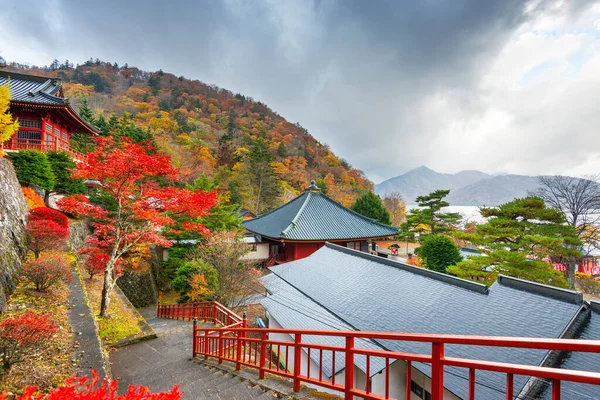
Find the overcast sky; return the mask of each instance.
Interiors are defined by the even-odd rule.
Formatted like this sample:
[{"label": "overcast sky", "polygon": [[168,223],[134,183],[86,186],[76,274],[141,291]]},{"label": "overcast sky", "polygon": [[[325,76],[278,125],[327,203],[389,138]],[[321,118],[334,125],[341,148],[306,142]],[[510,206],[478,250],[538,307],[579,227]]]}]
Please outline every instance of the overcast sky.
[{"label": "overcast sky", "polygon": [[447,173],[473,168],[492,173],[549,174],[560,173],[578,175],[600,173],[600,3],[590,0],[543,1],[491,0],[446,0],[384,1],[350,0],[162,1],[4,0],[0,12],[0,55],[8,60],[39,65],[49,64],[54,58],[82,63],[91,57],[150,70],[163,70],[227,88],[262,101],[292,122],[300,122],[310,133],[377,182],[422,165]]}]

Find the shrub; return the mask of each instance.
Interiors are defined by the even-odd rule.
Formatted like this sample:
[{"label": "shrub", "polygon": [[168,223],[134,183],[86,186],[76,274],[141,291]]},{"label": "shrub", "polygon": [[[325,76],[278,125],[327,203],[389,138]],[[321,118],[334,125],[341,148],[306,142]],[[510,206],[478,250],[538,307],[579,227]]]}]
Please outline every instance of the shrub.
[{"label": "shrub", "polygon": [[44,291],[56,285],[60,282],[70,283],[72,276],[68,261],[64,256],[56,255],[51,255],[35,259],[25,264],[22,273],[24,278],[35,285],[36,290],[40,291]]},{"label": "shrub", "polygon": [[57,210],[47,207],[40,207],[31,210],[29,214],[29,221],[45,220],[49,220],[54,222],[63,228],[68,229],[69,222],[67,217],[61,212]]},{"label": "shrub", "polygon": [[53,189],[56,192],[64,194],[70,194],[85,193],[85,186],[82,179],[72,179],[71,174],[77,165],[67,153],[59,151],[51,151],[46,153],[47,158],[50,164],[53,173],[55,177],[55,185]]},{"label": "shrub", "polygon": [[32,188],[28,187],[22,187],[22,191],[27,202],[28,206],[30,210],[33,209],[41,207],[45,207],[44,201],[43,200]]},{"label": "shrub", "polygon": [[172,282],[172,287],[182,295],[178,300],[178,302],[185,302],[189,301],[188,293],[190,293],[193,289],[190,283],[192,283],[192,278],[196,275],[202,275],[206,281],[210,291],[214,291],[218,286],[218,276],[216,271],[213,267],[201,260],[194,260],[183,263],[176,271],[175,276]]},{"label": "shrub", "polygon": [[27,239],[28,247],[34,254],[36,258],[39,258],[42,252],[46,250],[59,250],[63,249],[69,236],[69,230],[50,220],[33,220],[28,223],[25,229]]},{"label": "shrub", "polygon": [[58,327],[49,314],[36,314],[30,311],[28,311],[14,317],[8,318],[0,323],[0,356],[1,354],[4,369],[8,369],[13,364],[22,360],[25,356],[41,349],[45,347],[47,342],[58,329]]},{"label": "shrub", "polygon": [[[170,392],[152,393],[147,387],[130,385],[124,394],[118,394],[118,381],[106,377],[99,386],[98,384],[99,380],[96,370],[92,370],[92,380],[89,382],[87,377],[78,378],[73,376],[67,380],[64,385],[52,390],[46,394],[36,394],[38,388],[34,387],[25,387],[23,395],[16,396],[16,400],[63,400],[67,399],[76,400],[180,400],[182,395],[175,384]],[[0,400],[7,400],[9,395],[5,393],[0,394]]]},{"label": "shrub", "polygon": [[23,186],[37,187],[46,190],[53,190],[55,183],[55,177],[47,157],[44,152],[30,150],[9,153],[8,157],[12,163],[16,173],[19,183]]},{"label": "shrub", "polygon": [[596,295],[600,295],[600,282],[599,282],[591,276],[584,274],[580,273],[576,273],[576,281],[577,285],[580,289],[582,291],[587,294]]},{"label": "shrub", "polygon": [[448,266],[454,265],[462,260],[459,250],[455,243],[448,237],[444,235],[427,235],[423,240],[419,249],[418,254],[425,267],[432,270],[445,273]]},{"label": "shrub", "polygon": [[101,253],[91,253],[87,258],[84,264],[84,268],[89,275],[89,278],[92,279],[94,275],[99,275],[103,274],[105,269],[106,263],[110,257],[108,255]]}]

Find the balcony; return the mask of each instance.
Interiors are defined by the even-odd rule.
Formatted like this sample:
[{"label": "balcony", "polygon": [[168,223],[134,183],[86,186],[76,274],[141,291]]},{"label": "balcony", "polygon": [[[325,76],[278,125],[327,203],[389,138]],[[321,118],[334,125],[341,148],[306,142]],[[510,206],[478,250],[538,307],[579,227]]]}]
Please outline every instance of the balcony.
[{"label": "balcony", "polygon": [[87,158],[85,154],[73,150],[69,147],[47,142],[37,139],[18,139],[0,143],[0,150],[3,150],[7,152],[14,152],[24,150],[33,150],[45,152],[52,151],[60,151],[68,154],[77,162],[85,162]]}]

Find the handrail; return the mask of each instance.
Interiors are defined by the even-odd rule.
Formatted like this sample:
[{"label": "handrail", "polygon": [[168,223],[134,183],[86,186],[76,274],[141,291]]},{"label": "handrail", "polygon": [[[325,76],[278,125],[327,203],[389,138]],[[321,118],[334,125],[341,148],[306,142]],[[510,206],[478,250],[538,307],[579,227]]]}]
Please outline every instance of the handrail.
[{"label": "handrail", "polygon": [[35,150],[44,152],[51,151],[60,151],[68,154],[78,161],[84,162],[87,158],[85,154],[72,149],[69,147],[62,147],[58,146],[54,143],[49,143],[39,139],[20,139],[18,138],[14,141],[10,140],[5,142],[0,143],[0,149],[11,151],[26,150]]}]

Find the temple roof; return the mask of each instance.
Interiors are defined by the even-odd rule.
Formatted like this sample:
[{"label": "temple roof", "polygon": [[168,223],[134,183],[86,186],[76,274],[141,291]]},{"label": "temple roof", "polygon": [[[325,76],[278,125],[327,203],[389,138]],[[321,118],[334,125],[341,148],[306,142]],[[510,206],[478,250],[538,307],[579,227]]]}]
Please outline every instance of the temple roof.
[{"label": "temple roof", "polygon": [[11,94],[11,104],[15,105],[45,107],[45,108],[60,109],[63,117],[67,119],[80,131],[96,134],[98,133],[98,128],[84,121],[70,105],[67,98],[62,97],[62,81],[57,78],[52,78],[9,71],[0,71],[0,85],[5,85],[10,82],[9,87]]},{"label": "temple roof", "polygon": [[66,104],[66,99],[58,95],[62,86],[61,80],[56,78],[51,78],[39,76],[6,71],[0,71],[0,85],[6,85],[10,79],[11,101],[26,102],[40,104],[54,104],[59,105]]},{"label": "temple roof", "polygon": [[280,207],[257,217],[243,222],[243,226],[248,230],[270,238],[297,241],[324,241],[386,237],[398,235],[398,228],[383,224],[359,214],[345,207],[319,191],[313,183],[304,193]]}]

